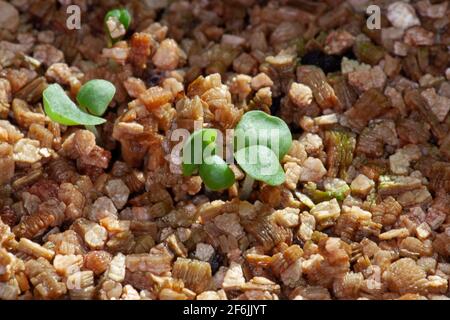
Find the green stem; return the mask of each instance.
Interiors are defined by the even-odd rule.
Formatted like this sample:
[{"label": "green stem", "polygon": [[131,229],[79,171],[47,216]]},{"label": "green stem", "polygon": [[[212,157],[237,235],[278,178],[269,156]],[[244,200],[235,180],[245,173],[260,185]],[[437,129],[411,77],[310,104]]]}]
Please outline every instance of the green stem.
[{"label": "green stem", "polygon": [[247,174],[242,184],[242,187],[240,193],[240,199],[242,200],[246,200],[250,195],[253,189],[253,185],[255,180],[248,174]]},{"label": "green stem", "polygon": [[[95,135],[96,139],[97,146],[98,145],[102,145],[102,140],[100,135],[96,127],[97,126],[89,125],[85,125],[85,128],[90,131]],[[81,106],[79,106],[80,109],[85,112],[88,113],[87,109]]]},{"label": "green stem", "polygon": [[96,126],[89,125],[85,125],[85,128],[90,131],[95,135],[96,139],[98,145],[100,145],[102,144],[102,140],[100,135],[96,127]]}]

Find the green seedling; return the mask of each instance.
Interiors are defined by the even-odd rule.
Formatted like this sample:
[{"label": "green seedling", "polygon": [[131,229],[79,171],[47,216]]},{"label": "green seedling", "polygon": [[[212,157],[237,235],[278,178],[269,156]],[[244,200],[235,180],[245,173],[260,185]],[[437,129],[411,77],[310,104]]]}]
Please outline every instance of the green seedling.
[{"label": "green seedling", "polygon": [[131,24],[131,19],[132,21],[131,15],[127,9],[123,8],[119,9],[115,9],[111,10],[106,14],[104,19],[105,25],[110,41],[114,43],[122,39]]},{"label": "green seedling", "polygon": [[[286,155],[292,145],[292,135],[286,123],[279,118],[267,114],[261,111],[252,111],[245,114],[236,127],[234,138],[234,156],[238,164],[247,175],[243,185],[243,189],[251,189],[254,179],[273,186],[282,184],[285,180],[285,174],[280,164],[280,160]],[[217,148],[217,131],[213,129],[200,129],[191,134],[183,148],[183,160],[182,167],[184,176],[190,176],[198,172],[206,186],[212,190],[223,190],[228,188],[234,183],[235,179],[233,172],[221,157],[214,153]],[[250,190],[243,190],[243,194],[248,195]],[[205,150],[209,151],[209,157],[205,155]]]},{"label": "green seedling", "polygon": [[101,117],[105,112],[108,106],[114,97],[116,90],[113,84],[105,80],[99,80],[95,79],[87,82],[80,89],[77,95],[76,99],[79,103],[79,107],[70,99],[62,87],[58,84],[53,84],[47,87],[43,93],[43,99],[44,109],[48,117],[55,122],[68,126],[80,125],[84,125],[95,134],[99,139],[95,125],[103,124],[107,121]]},{"label": "green seedling", "polygon": [[43,93],[43,97],[44,109],[48,117],[52,120],[58,123],[69,126],[76,125],[97,125],[106,122],[106,120],[99,117],[88,114],[79,109],[77,105],[69,98],[63,89],[59,84],[52,84],[45,89]]}]

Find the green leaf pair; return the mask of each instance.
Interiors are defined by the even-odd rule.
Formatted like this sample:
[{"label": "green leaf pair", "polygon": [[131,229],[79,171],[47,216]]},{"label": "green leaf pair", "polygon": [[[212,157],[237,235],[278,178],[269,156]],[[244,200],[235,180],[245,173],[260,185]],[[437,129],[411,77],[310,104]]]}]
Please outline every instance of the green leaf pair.
[{"label": "green leaf pair", "polygon": [[217,141],[218,131],[214,129],[202,129],[196,131],[190,135],[183,148],[183,156],[182,171],[185,176],[190,176],[198,171],[199,174],[207,187],[213,191],[222,190],[228,188],[234,183],[235,179],[234,173],[228,166],[222,158],[216,155],[217,147]]},{"label": "green leaf pair", "polygon": [[[116,90],[113,84],[105,80],[91,80],[82,86],[77,94],[77,98],[80,108],[69,98],[62,87],[58,84],[53,84],[47,87],[43,93],[43,99],[44,109],[49,118],[54,121],[67,126],[78,125],[95,126],[103,123],[107,121],[99,116],[103,115],[114,96]],[[90,114],[79,109],[88,110]]]},{"label": "green leaf pair", "polygon": [[[252,111],[245,114],[236,127],[234,138],[234,157],[241,168],[253,179],[265,182],[270,185],[281,185],[285,180],[285,173],[279,162],[289,150],[292,143],[291,133],[285,122],[279,118],[267,114],[261,111]],[[183,162],[182,167],[184,175],[189,176],[195,173],[199,168],[199,173],[207,187],[213,190],[222,190],[231,186],[235,180],[234,174],[222,158],[216,155],[218,130],[212,129],[201,129],[190,135],[183,148]]]},{"label": "green leaf pair", "polygon": [[261,111],[250,111],[245,114],[236,127],[234,140],[235,146],[235,157],[237,162],[246,173],[256,180],[262,181],[270,185],[281,185],[285,180],[285,173],[279,162],[288,152],[292,143],[292,136],[289,128],[285,122],[281,119]]}]

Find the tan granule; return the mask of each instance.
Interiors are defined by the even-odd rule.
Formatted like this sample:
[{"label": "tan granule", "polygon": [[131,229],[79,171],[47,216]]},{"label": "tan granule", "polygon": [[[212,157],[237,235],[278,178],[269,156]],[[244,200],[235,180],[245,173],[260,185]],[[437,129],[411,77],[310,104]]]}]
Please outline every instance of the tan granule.
[{"label": "tan granule", "polygon": [[141,298],[137,290],[135,289],[130,285],[125,285],[123,289],[123,292],[120,298],[122,300],[141,300]]},{"label": "tan granule", "polygon": [[[323,148],[323,141],[321,137],[317,134],[311,133],[306,133],[301,136],[298,140],[300,144],[304,149],[308,155],[318,155],[319,153]],[[303,159],[303,155],[300,155],[302,157],[298,159]]]},{"label": "tan granule", "polygon": [[106,22],[106,26],[111,37],[114,39],[118,38],[126,34],[126,30],[123,24],[115,17],[110,17]]},{"label": "tan granule", "polygon": [[362,174],[359,174],[351,183],[350,187],[352,192],[356,195],[360,196],[364,199],[374,187],[375,186],[375,182],[373,180]]},{"label": "tan granule", "polygon": [[9,183],[12,178],[13,178],[15,170],[15,162],[13,158],[13,147],[10,145],[6,143],[2,142],[0,142],[0,169],[2,173],[2,175],[0,175],[0,184],[4,184]]},{"label": "tan granule", "polygon": [[178,45],[174,40],[170,39],[164,39],[160,44],[160,45],[153,56],[152,59],[153,64],[158,68],[162,70],[171,70],[176,69],[180,62],[180,58],[185,55],[178,46]]},{"label": "tan granule", "polygon": [[88,269],[88,270],[92,270],[95,274],[95,275],[99,275],[106,271],[108,268],[110,264],[112,259],[112,255],[109,253],[105,251],[89,251],[84,257],[84,267]]},{"label": "tan granule", "polygon": [[348,80],[350,84],[362,92],[367,91],[372,88],[383,89],[387,79],[386,75],[383,70],[380,66],[376,66],[368,70],[361,70],[350,72],[348,75]]},{"label": "tan granule", "polygon": [[316,225],[316,221],[314,216],[306,212],[304,212],[300,214],[300,221],[301,223],[297,233],[300,238],[304,241],[311,240],[311,238],[315,229]]},{"label": "tan granule", "polygon": [[417,265],[415,261],[410,258],[403,258],[391,264],[388,269],[383,275],[383,279],[385,279],[390,289],[397,292],[404,293],[410,292],[415,293],[419,292],[423,290],[423,286],[426,281],[426,275],[422,268]]},{"label": "tan granule", "polygon": [[301,169],[302,169],[300,174],[299,181],[306,182],[313,181],[311,182],[316,182],[320,181],[327,171],[324,166],[322,162],[319,159],[311,157],[308,157],[303,163]]},{"label": "tan granule", "polygon": [[244,74],[238,74],[238,75],[232,78],[230,84],[229,83],[230,92],[235,95],[239,97],[239,100],[243,100],[251,93],[252,89],[250,85],[251,80],[252,82],[252,77],[249,76]]},{"label": "tan granule", "polygon": [[131,254],[127,255],[126,260],[126,266],[129,271],[134,272],[141,271],[146,272],[150,272],[157,275],[160,275],[171,270],[171,264],[174,257],[172,253],[165,247],[161,243],[151,249],[149,254]]},{"label": "tan granule", "polygon": [[415,190],[405,192],[398,196],[397,201],[404,207],[408,207],[416,205],[420,205],[425,204],[430,202],[432,198],[431,194],[425,186]]},{"label": "tan granule", "polygon": [[348,57],[343,57],[341,64],[341,70],[342,74],[348,74],[355,71],[366,71],[370,70],[371,66],[367,64],[363,63],[360,63],[359,61],[347,58]]},{"label": "tan granule", "polygon": [[408,52],[408,46],[402,42],[398,41],[395,41],[394,44],[394,53],[399,56],[403,57],[407,56]]},{"label": "tan granule", "polygon": [[139,95],[139,100],[146,106],[147,110],[151,111],[159,107],[172,100],[173,96],[171,92],[166,90],[161,87],[157,86],[148,89]]},{"label": "tan granule", "polygon": [[352,34],[344,30],[340,30],[338,31],[334,31],[330,33],[327,37],[325,41],[325,45],[324,49],[326,53],[331,55],[334,54],[341,54],[347,49],[353,46],[355,38]]},{"label": "tan granule", "polygon": [[396,238],[404,238],[408,236],[409,236],[409,230],[405,228],[401,228],[399,229],[394,229],[383,233],[379,235],[379,239],[384,240],[390,240]]},{"label": "tan granule", "polygon": [[235,237],[238,239],[242,237],[245,234],[243,229],[241,225],[240,224],[240,220],[238,215],[233,213],[225,213],[214,218],[214,222],[218,229]]},{"label": "tan granule", "polygon": [[389,5],[388,9],[386,16],[393,26],[402,29],[407,29],[414,26],[420,25],[420,21],[416,15],[414,7],[411,5],[402,1],[397,1]]},{"label": "tan granule", "polygon": [[437,94],[435,89],[434,88],[430,88],[421,92],[422,97],[424,97],[432,111],[440,122],[444,121],[447,115],[450,110],[450,98],[443,96]]},{"label": "tan granule", "polygon": [[256,207],[249,202],[247,201],[240,201],[238,211],[239,209],[239,216],[243,219],[247,219],[251,220],[254,219],[258,212]]},{"label": "tan granule", "polygon": [[0,26],[1,24],[3,29],[4,28],[10,31],[14,32],[19,26],[20,20],[19,13],[15,6],[4,1],[1,1],[0,4]]},{"label": "tan granule", "polygon": [[289,189],[294,190],[296,189],[298,181],[299,181],[302,170],[301,166],[296,163],[292,162],[287,162],[284,166],[284,167],[286,178],[285,184]]},{"label": "tan granule", "polygon": [[309,106],[311,103],[313,98],[313,94],[311,89],[307,86],[303,84],[294,82],[295,83],[292,83],[288,93],[291,100],[297,107],[302,108]]},{"label": "tan granule", "polygon": [[175,234],[171,234],[171,235],[167,237],[166,241],[168,246],[176,256],[186,258],[188,253],[187,249],[184,245],[178,238]]},{"label": "tan granule", "polygon": [[299,214],[300,210],[299,209],[291,208],[284,208],[286,209],[278,210],[273,213],[275,221],[280,225],[285,227],[290,228],[296,227],[299,223]]},{"label": "tan granule", "polygon": [[88,245],[91,249],[95,250],[103,248],[108,238],[108,233],[106,229],[98,224],[86,219],[82,218],[77,220],[73,223],[71,228],[79,234],[83,239],[86,245]]},{"label": "tan granule", "polygon": [[310,212],[316,219],[319,222],[330,219],[335,219],[340,216],[341,210],[339,204],[336,199],[331,199],[333,200],[322,202],[313,207]]},{"label": "tan granule", "polygon": [[280,291],[280,285],[264,277],[253,277],[252,279],[240,287],[244,291],[262,291],[272,293],[279,293]]},{"label": "tan granule", "polygon": [[402,148],[397,149],[396,153],[389,157],[389,162],[391,171],[395,174],[403,175],[408,174],[409,170],[410,162],[413,161],[419,160],[422,155],[418,146],[410,144]]},{"label": "tan granule", "polygon": [[404,43],[411,46],[430,46],[434,44],[434,33],[425,29],[421,27],[414,27],[409,29],[405,32],[404,39]]},{"label": "tan granule", "polygon": [[109,197],[114,203],[115,207],[118,209],[122,209],[125,205],[127,203],[130,192],[130,191],[126,184],[120,179],[114,179],[110,180],[106,183],[105,188],[106,192]]},{"label": "tan granule", "polygon": [[424,240],[431,236],[431,229],[427,223],[425,221],[418,226],[416,228],[416,233],[418,238],[422,240]]},{"label": "tan granule", "polygon": [[99,298],[103,300],[118,299],[119,299],[122,293],[122,287],[121,283],[118,283],[112,280],[105,280],[101,285],[101,287],[99,291]]},{"label": "tan granule", "polygon": [[245,283],[245,277],[244,279],[242,268],[240,264],[233,262],[232,262],[229,267],[225,274],[223,279],[222,288],[227,291],[228,290],[239,290]]},{"label": "tan granule", "polygon": [[225,292],[222,290],[218,290],[220,291],[205,291],[200,294],[196,297],[196,300],[227,300],[227,298]]},{"label": "tan granule", "polygon": [[42,158],[41,154],[39,153],[40,141],[25,138],[20,140],[14,145],[13,154],[13,158],[16,163],[27,164],[33,164],[41,160]]},{"label": "tan granule", "polygon": [[66,282],[67,288],[69,291],[69,294],[71,290],[78,290],[86,288],[91,287],[94,285],[94,275],[92,271],[78,271],[68,276]]},{"label": "tan granule", "polygon": [[317,117],[314,118],[314,122],[316,126],[330,126],[338,123],[338,117],[336,113],[330,113],[332,114],[327,114]]},{"label": "tan granule", "polygon": [[63,61],[64,57],[64,53],[60,50],[49,44],[40,44],[36,46],[35,45],[33,53],[33,57],[42,63],[47,66],[50,66],[56,63],[61,62]]},{"label": "tan granule", "polygon": [[21,238],[18,244],[17,249],[18,250],[29,255],[31,255],[37,258],[42,257],[50,261],[53,260],[54,255],[55,257],[55,252],[44,247],[30,240],[25,238]]},{"label": "tan granule", "polygon": [[112,280],[114,281],[121,282],[125,279],[126,265],[126,256],[121,253],[118,253],[112,260],[110,264],[109,268],[107,272],[107,277]]},{"label": "tan granule", "polygon": [[195,253],[195,257],[200,260],[203,261],[207,262],[211,260],[213,257],[215,253],[215,251],[213,247],[209,244],[203,243],[197,243],[196,246]]},{"label": "tan granule", "polygon": [[416,7],[420,15],[423,16],[436,19],[439,18],[443,18],[448,7],[448,2],[443,1],[445,2],[435,4],[431,4],[429,0],[424,0],[416,2]]},{"label": "tan granule", "polygon": [[117,210],[114,204],[110,198],[106,197],[99,197],[93,204],[90,209],[88,216],[90,220],[95,221],[99,221],[104,218],[109,216],[113,217],[117,217]]},{"label": "tan granule", "polygon": [[298,164],[302,164],[305,159],[306,161],[307,155],[307,154],[305,150],[305,144],[303,144],[298,140],[293,140],[291,147],[288,153],[281,162],[287,162],[292,161],[297,163]]},{"label": "tan granule", "polygon": [[145,83],[140,79],[134,77],[130,77],[125,80],[123,84],[129,96],[133,98],[137,98],[142,94],[143,94],[146,89]]},{"label": "tan granule", "polygon": [[443,224],[446,219],[447,215],[443,212],[437,209],[435,209],[432,207],[428,209],[425,219],[425,222],[429,225],[432,230],[436,230],[437,229]]},{"label": "tan granule", "polygon": [[273,82],[268,75],[262,72],[258,74],[251,79],[251,87],[254,91],[258,91],[260,89],[264,87],[269,87],[273,86]]},{"label": "tan granule", "polygon": [[172,274],[174,278],[182,279],[187,288],[192,290],[197,293],[200,293],[204,291],[209,288],[212,275],[210,264],[206,262],[181,258],[178,258],[175,262],[173,266]]},{"label": "tan granule", "polygon": [[235,59],[234,58],[233,65],[233,69],[238,73],[246,74],[251,75],[257,72],[257,61],[249,54],[244,52]]}]

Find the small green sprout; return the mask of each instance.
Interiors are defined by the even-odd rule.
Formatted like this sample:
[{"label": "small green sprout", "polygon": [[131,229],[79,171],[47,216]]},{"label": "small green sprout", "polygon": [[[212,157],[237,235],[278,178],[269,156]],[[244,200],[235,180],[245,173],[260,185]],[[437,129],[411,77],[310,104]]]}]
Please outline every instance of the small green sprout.
[{"label": "small green sprout", "polygon": [[[248,195],[254,180],[261,181],[273,186],[282,184],[285,180],[285,174],[280,164],[280,160],[286,155],[292,145],[292,135],[286,123],[279,118],[267,114],[261,111],[252,111],[245,114],[236,127],[234,138],[234,156],[238,164],[247,175],[243,185],[243,194]],[[184,176],[190,176],[198,172],[206,186],[212,190],[223,190],[228,188],[234,183],[235,177],[233,172],[222,158],[216,154],[218,146],[217,141],[218,131],[214,129],[200,129],[190,135],[183,148],[182,167]],[[209,152],[206,157],[205,151]]]},{"label": "small green sprout", "polygon": [[106,29],[110,38],[111,42],[114,43],[122,39],[126,33],[131,23],[132,18],[128,10],[124,8],[119,9],[114,9],[109,11],[105,16],[104,20]]},{"label": "small green sprout", "polygon": [[319,203],[325,201],[331,200],[331,199],[335,198],[339,201],[343,201],[348,194],[350,193],[350,189],[346,183],[343,180],[342,183],[331,188],[326,188],[323,190],[318,189],[316,184],[312,182],[308,182],[304,187],[304,193],[312,199],[315,203]]},{"label": "small green sprout", "polygon": [[[76,97],[80,107],[77,106],[67,95],[62,87],[58,84],[53,84],[49,86],[44,90],[43,95],[44,110],[49,118],[54,121],[67,126],[80,125],[84,125],[90,127],[101,124],[107,121],[101,117],[105,112],[107,107],[113,99],[116,90],[113,84],[105,80],[91,80],[84,84],[80,89]],[[86,113],[87,109],[92,114]]]}]

